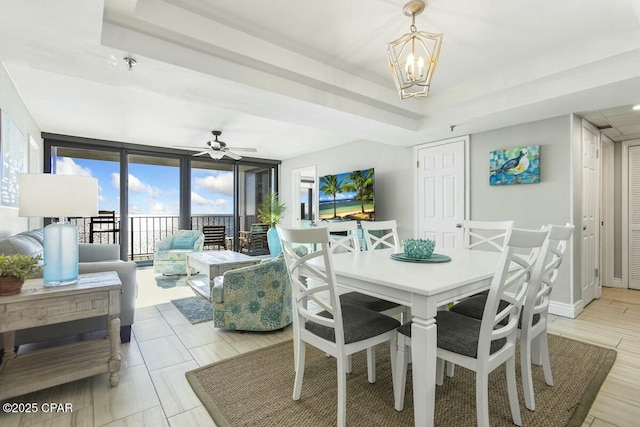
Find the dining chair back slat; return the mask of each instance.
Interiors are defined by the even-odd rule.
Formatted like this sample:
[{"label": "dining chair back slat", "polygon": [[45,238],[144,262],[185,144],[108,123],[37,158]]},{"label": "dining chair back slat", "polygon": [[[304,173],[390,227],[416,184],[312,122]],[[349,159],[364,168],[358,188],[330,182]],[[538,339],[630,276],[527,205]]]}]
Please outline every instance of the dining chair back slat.
[{"label": "dining chair back slat", "polygon": [[513,227],[514,221],[478,221],[466,220],[463,222],[464,236],[464,240],[465,244],[468,249],[491,250],[501,251],[504,245],[507,231]]},{"label": "dining chair back slat", "polygon": [[[400,241],[398,236],[396,220],[376,221],[368,221],[362,220],[360,222],[367,246],[367,250],[372,250],[382,248],[400,248]],[[381,234],[380,237],[377,233]]]},{"label": "dining chair back slat", "polygon": [[357,221],[342,221],[340,222],[332,222],[327,225],[329,231],[330,247],[330,253],[351,252],[358,252],[361,250],[358,235]]}]

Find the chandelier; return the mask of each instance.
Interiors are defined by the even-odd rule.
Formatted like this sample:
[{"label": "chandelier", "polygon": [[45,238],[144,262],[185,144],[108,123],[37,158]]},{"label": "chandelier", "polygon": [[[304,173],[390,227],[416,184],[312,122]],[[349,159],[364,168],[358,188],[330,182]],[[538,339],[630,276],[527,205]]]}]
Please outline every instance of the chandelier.
[{"label": "chandelier", "polygon": [[387,51],[391,72],[401,99],[416,97],[427,96],[431,80],[438,61],[443,34],[439,34],[417,31],[415,24],[415,16],[423,12],[426,4],[421,0],[414,0],[408,2],[403,9],[404,15],[412,17],[411,32],[404,35],[398,39],[388,43]]}]

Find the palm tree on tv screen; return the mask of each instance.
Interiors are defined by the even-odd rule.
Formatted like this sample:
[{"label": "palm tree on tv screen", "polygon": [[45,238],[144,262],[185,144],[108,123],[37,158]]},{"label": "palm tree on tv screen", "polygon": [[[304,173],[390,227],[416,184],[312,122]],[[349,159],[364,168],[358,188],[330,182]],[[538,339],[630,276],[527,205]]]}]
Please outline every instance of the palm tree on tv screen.
[{"label": "palm tree on tv screen", "polygon": [[320,177],[320,189],[324,194],[333,196],[333,202],[334,218],[337,218],[336,201],[336,195],[344,191],[344,178],[339,180],[337,175],[328,175]]},{"label": "palm tree on tv screen", "polygon": [[365,202],[373,199],[373,169],[369,169],[362,171],[354,171],[348,174],[347,178],[349,181],[344,186],[344,191],[351,191],[356,193],[355,200],[359,200],[361,204],[361,213],[365,214],[365,207],[364,209]]}]

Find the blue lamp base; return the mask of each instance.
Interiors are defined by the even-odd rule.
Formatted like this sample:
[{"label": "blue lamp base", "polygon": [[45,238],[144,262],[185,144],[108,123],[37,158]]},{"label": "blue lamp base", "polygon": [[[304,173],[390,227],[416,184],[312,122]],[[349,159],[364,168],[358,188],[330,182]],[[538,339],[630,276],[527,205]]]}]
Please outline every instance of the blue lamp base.
[{"label": "blue lamp base", "polygon": [[44,257],[43,278],[45,286],[61,286],[75,284],[78,280],[78,250],[77,227],[69,223],[56,223],[45,226],[44,233]]}]

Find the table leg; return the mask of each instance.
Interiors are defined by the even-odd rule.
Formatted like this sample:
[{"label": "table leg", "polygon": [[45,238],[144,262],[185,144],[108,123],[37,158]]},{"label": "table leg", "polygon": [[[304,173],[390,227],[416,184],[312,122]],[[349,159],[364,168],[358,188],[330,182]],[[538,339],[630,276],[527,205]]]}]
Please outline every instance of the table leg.
[{"label": "table leg", "polygon": [[5,331],[3,335],[4,355],[2,359],[2,365],[6,364],[8,360],[16,357],[15,348],[15,331]]},{"label": "table leg", "polygon": [[437,331],[434,317],[436,313],[435,307],[431,310],[415,310],[416,306],[412,304],[413,313],[411,346],[412,358],[412,368],[415,426],[433,426],[434,422],[435,387],[436,375],[437,345]]},{"label": "table leg", "polygon": [[109,322],[108,338],[110,342],[109,374],[109,382],[111,387],[117,386],[119,382],[121,365],[121,359],[119,337],[120,321],[120,317],[113,317]]}]

